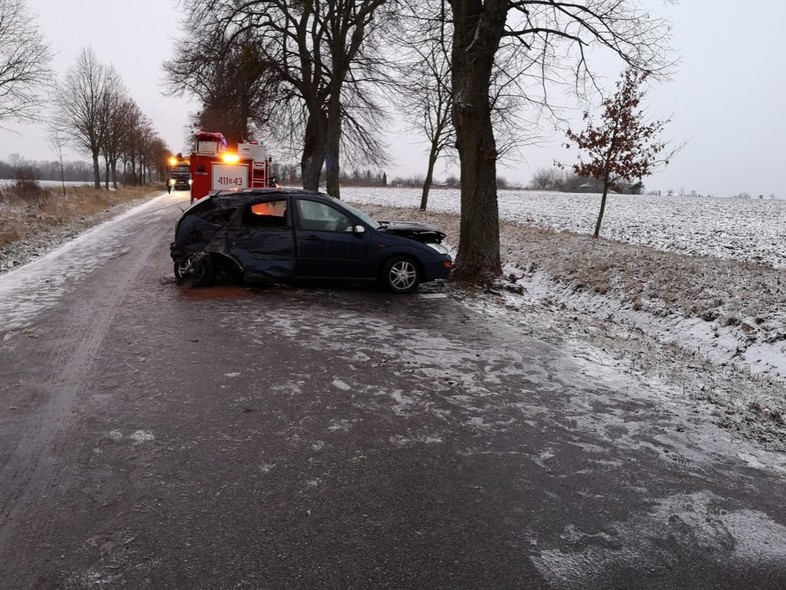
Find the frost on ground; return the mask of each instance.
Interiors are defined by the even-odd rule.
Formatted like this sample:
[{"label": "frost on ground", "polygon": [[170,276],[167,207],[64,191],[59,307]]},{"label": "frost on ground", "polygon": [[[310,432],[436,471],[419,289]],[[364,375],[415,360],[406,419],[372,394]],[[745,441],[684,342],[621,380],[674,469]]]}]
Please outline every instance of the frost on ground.
[{"label": "frost on ground", "polygon": [[102,191],[83,186],[82,183],[69,183],[65,194],[61,193],[59,183],[43,181],[23,190],[10,188],[12,182],[0,179],[0,272],[9,271],[42,256],[58,246],[81,234],[90,228],[144,201],[152,194],[148,187],[125,187],[118,191]]},{"label": "frost on ground", "polygon": [[[545,549],[534,555],[533,562],[548,581],[556,587],[568,589],[598,588],[603,586],[608,571],[634,569],[649,572],[653,577],[668,574],[684,555],[679,554],[687,548],[705,557],[728,560],[741,565],[753,564],[757,567],[766,566],[768,561],[782,561],[786,556],[783,547],[773,540],[785,538],[786,529],[773,521],[765,514],[750,510],[728,511],[716,508],[720,499],[707,492],[690,494],[678,494],[657,501],[650,511],[637,515],[629,522],[609,523],[605,530],[584,532],[571,525],[566,528],[561,537],[570,550],[556,549]],[[599,537],[607,543],[591,543],[593,537]]]},{"label": "frost on ground", "polygon": [[[589,237],[594,223],[584,212],[592,195],[556,195],[552,202],[542,196],[532,201],[526,194],[513,206],[517,193],[501,193],[499,202],[507,204],[509,221],[501,224],[500,248],[505,272],[495,285],[481,292],[465,293],[467,303],[488,314],[505,317],[507,322],[519,324],[525,334],[573,348],[577,355],[641,378],[671,385],[687,403],[705,406],[710,420],[758,440],[770,449],[786,449],[786,257],[770,243],[786,230],[786,202],[714,198],[707,208],[685,196],[683,205],[672,199],[670,207],[692,217],[670,230],[667,224],[646,219],[649,202],[610,198],[609,211],[620,209],[608,224],[607,233],[619,235],[626,232],[634,243]],[[458,200],[456,191],[432,191],[430,199],[436,212],[420,212],[418,191],[349,189],[342,195],[378,219],[414,219],[432,223],[447,231],[449,246],[457,246],[459,233]],[[583,235],[547,226],[556,219],[571,219],[570,207],[587,219]],[[723,235],[735,235],[730,244],[746,244],[741,251],[723,247],[718,229],[736,214],[741,221],[736,227],[723,227]],[[690,255],[683,245],[691,241],[681,235],[671,238],[665,233],[688,225],[697,232]],[[617,229],[615,225],[632,218],[640,219],[638,228],[646,228],[646,236],[633,239],[634,228]],[[668,249],[670,243],[677,244],[676,252]]]}]

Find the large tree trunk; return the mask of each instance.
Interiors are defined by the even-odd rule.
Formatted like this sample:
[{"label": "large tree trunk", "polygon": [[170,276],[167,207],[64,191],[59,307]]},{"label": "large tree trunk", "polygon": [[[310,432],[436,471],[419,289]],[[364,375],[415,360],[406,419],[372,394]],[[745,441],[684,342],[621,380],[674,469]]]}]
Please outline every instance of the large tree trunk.
[{"label": "large tree trunk", "polygon": [[65,174],[64,169],[64,165],[62,156],[61,154],[59,158],[61,177],[62,189],[62,193],[65,198],[66,195]]},{"label": "large tree trunk", "polygon": [[610,182],[609,181],[609,173],[608,172],[604,175],[603,182],[603,191],[602,195],[600,208],[593,236],[594,238],[598,238],[600,232],[602,220],[604,215],[608,191]]},{"label": "large tree trunk", "polygon": [[99,159],[99,155],[96,150],[92,155],[94,174],[94,188],[101,190],[100,170]]},{"label": "large tree trunk", "polygon": [[497,153],[490,111],[489,89],[494,59],[504,28],[509,2],[505,0],[452,0],[454,31],[452,74],[453,86],[453,118],[461,167],[461,213],[459,245],[454,274],[460,278],[476,281],[488,281],[502,274],[499,248],[499,225],[496,186],[496,167]]},{"label": "large tree trunk", "polygon": [[340,149],[341,127],[340,115],[335,115],[335,118],[332,113],[328,122],[326,158],[325,161],[326,183],[327,193],[336,198],[340,198]]},{"label": "large tree trunk", "polygon": [[326,147],[326,122],[318,106],[309,114],[304,139],[304,148],[301,160],[301,170],[304,190],[319,191],[320,177],[325,159]]},{"label": "large tree trunk", "polygon": [[438,154],[438,149],[436,141],[432,141],[429,157],[426,178],[423,187],[420,208],[421,211],[426,211],[427,207],[429,192],[433,182],[433,173]]}]

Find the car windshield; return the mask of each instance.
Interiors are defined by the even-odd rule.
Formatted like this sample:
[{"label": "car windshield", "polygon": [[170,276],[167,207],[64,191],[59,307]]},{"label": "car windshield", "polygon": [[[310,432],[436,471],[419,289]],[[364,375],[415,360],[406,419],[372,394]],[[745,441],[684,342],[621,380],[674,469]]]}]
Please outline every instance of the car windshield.
[{"label": "car windshield", "polygon": [[331,197],[335,203],[348,210],[363,221],[374,229],[379,229],[382,225],[371,217],[371,216],[364,212],[351,206],[344,201]]}]

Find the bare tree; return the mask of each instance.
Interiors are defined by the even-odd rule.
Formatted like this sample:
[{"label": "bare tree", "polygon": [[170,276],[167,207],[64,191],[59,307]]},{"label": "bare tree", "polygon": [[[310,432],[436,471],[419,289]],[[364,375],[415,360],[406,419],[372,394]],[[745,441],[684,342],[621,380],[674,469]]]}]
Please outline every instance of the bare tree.
[{"label": "bare tree", "polygon": [[65,138],[59,130],[54,126],[50,125],[48,141],[50,147],[54,154],[56,155],[60,170],[60,176],[62,187],[62,192],[63,196],[66,196],[64,159],[64,149],[67,143]]},{"label": "bare tree", "polygon": [[[617,84],[617,91],[613,96],[604,100],[600,124],[593,125],[589,113],[585,113],[586,128],[579,134],[567,129],[566,136],[589,156],[589,161],[580,161],[572,167],[579,176],[598,179],[603,187],[599,213],[595,227],[593,237],[598,238],[605,209],[609,188],[621,190],[624,182],[629,188],[631,183],[651,174],[658,164],[667,165],[674,151],[662,156],[661,152],[666,148],[666,144],[655,139],[670,120],[644,123],[644,113],[639,107],[646,91],[640,86],[647,79],[647,74],[628,67]],[[572,147],[568,142],[565,147]]]},{"label": "bare tree", "polygon": [[493,106],[491,82],[503,69],[510,82],[520,84],[522,92],[526,92],[525,81],[537,80],[545,90],[549,83],[572,78],[576,88],[593,76],[584,50],[593,44],[604,48],[637,70],[653,72],[664,64],[665,51],[662,43],[669,29],[665,22],[640,9],[636,0],[524,0],[516,3],[505,0],[448,0],[454,25],[452,55],[453,113],[461,171],[461,213],[460,236],[455,275],[474,281],[492,279],[501,273],[496,177],[496,164],[499,153],[492,116]]},{"label": "bare tree", "polygon": [[0,0],[0,121],[13,120],[20,122],[30,122],[38,120],[38,113],[45,99],[41,91],[51,82],[51,71],[49,67],[51,56],[49,49],[41,36],[34,18],[27,11],[24,0]]},{"label": "bare tree", "polygon": [[143,183],[152,182],[154,177],[154,171],[156,171],[161,158],[161,147],[165,145],[155,131],[150,120],[145,117],[144,123],[139,130],[138,141],[139,139],[140,168],[143,173]]},{"label": "bare tree", "polygon": [[166,167],[166,158],[162,154],[169,155],[170,151],[166,148],[165,144],[156,133],[151,120],[145,116],[133,101],[129,100],[122,111],[125,130],[120,146],[120,159],[123,163],[124,169],[124,182],[129,182],[140,185],[153,180],[153,170],[158,173],[157,177],[160,181],[162,172]]},{"label": "bare tree", "polygon": [[141,137],[142,133],[140,130],[145,124],[145,117],[135,102],[130,102],[124,110],[125,130],[126,130],[121,139],[119,160],[123,163],[123,183],[130,184],[138,185],[143,183],[143,175],[137,174],[137,168],[141,159],[138,155],[140,151]]},{"label": "bare tree", "polygon": [[536,190],[556,190],[561,187],[563,182],[560,170],[556,168],[540,168],[534,172],[529,188]]},{"label": "bare tree", "polygon": [[15,172],[20,165],[24,163],[24,158],[18,153],[15,152],[8,155],[10,165],[11,165]]},{"label": "bare tree", "polygon": [[75,63],[68,69],[64,81],[58,89],[56,100],[58,109],[56,117],[56,125],[70,140],[74,147],[80,151],[91,155],[93,163],[95,188],[101,189],[99,160],[108,124],[107,95],[119,80],[113,69],[99,62],[92,48],[84,48]]},{"label": "bare tree", "polygon": [[301,164],[304,188],[318,190],[323,165],[326,173],[328,192],[339,197],[340,157],[342,146],[346,148],[348,139],[352,140],[354,148],[368,160],[381,159],[382,147],[368,131],[369,123],[376,124],[379,110],[373,98],[372,87],[386,80],[380,72],[385,63],[378,46],[371,42],[379,29],[384,28],[395,15],[395,10],[383,10],[387,0],[327,0],[319,2],[291,2],[284,0],[251,0],[241,3],[224,0],[188,0],[187,31],[216,30],[231,43],[252,33],[267,65],[283,88],[271,98],[279,118],[276,124],[278,132],[293,138],[295,133],[301,133]]},{"label": "bare tree", "polygon": [[129,114],[136,104],[128,96],[127,91],[122,83],[118,81],[115,85],[105,93],[102,108],[104,112],[105,124],[105,130],[101,148],[105,166],[105,187],[109,188],[110,176],[114,188],[118,189],[117,170],[117,165],[122,152],[124,140],[129,130]]},{"label": "bare tree", "polygon": [[202,104],[202,109],[194,117],[194,128],[222,132],[231,144],[255,138],[255,127],[262,127],[268,123],[272,115],[272,97],[277,91],[277,81],[268,65],[252,31],[247,31],[232,40],[228,39],[226,31],[208,27],[201,27],[190,32],[188,36],[180,41],[174,58],[165,62],[163,67],[168,79],[168,90],[170,94],[178,96],[189,94],[198,98]]},{"label": "bare tree", "polygon": [[152,142],[149,149],[150,153],[150,161],[154,163],[156,173],[155,182],[164,182],[166,178],[166,172],[168,165],[169,158],[171,157],[172,151],[161,138],[155,137]]},{"label": "bare tree", "polygon": [[[451,75],[452,38],[450,33],[445,2],[426,2],[411,5],[408,21],[409,34],[404,36],[401,42],[408,57],[399,67],[401,78],[400,110],[415,129],[426,136],[429,147],[428,167],[421,202],[421,210],[426,210],[428,193],[432,183],[434,166],[441,155],[452,157],[455,153],[456,138],[452,120],[453,101]],[[514,81],[515,77],[506,74],[505,68],[497,68],[492,75],[489,88],[490,114],[496,137],[498,159],[503,162],[512,160],[522,146],[532,144],[538,133],[531,131],[531,124],[523,118],[522,107],[526,102]]]},{"label": "bare tree", "polygon": [[435,166],[440,157],[450,152],[455,143],[455,135],[451,119],[452,101],[450,74],[450,39],[445,27],[444,14],[436,15],[428,3],[415,5],[408,26],[414,32],[401,38],[402,49],[406,56],[397,67],[401,78],[398,109],[414,131],[424,134],[428,147],[428,156],[426,176],[422,189],[420,211],[426,211]]}]

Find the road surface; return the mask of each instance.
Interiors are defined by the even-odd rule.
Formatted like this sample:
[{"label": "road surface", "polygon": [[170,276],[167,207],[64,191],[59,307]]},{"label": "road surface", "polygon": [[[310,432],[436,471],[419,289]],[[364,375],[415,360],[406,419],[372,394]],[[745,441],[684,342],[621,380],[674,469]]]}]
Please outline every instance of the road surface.
[{"label": "road surface", "polygon": [[427,285],[415,296],[396,296],[370,288],[286,287],[247,289],[229,283],[194,291],[174,285],[168,248],[182,195],[161,196],[22,269],[0,276],[0,589],[555,589],[786,589],[786,471],[781,460],[707,421],[671,384],[647,381],[596,362],[592,350],[565,349],[529,338],[507,317],[482,315],[463,303],[457,291],[443,284]]}]

